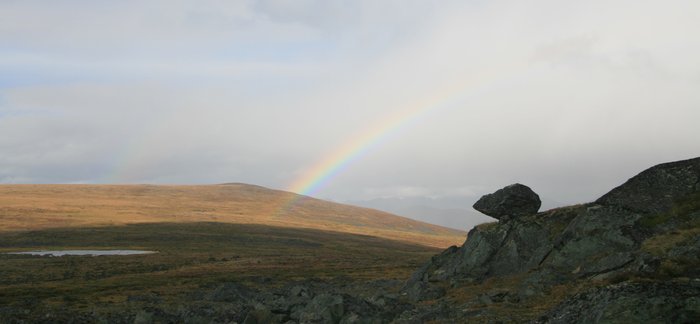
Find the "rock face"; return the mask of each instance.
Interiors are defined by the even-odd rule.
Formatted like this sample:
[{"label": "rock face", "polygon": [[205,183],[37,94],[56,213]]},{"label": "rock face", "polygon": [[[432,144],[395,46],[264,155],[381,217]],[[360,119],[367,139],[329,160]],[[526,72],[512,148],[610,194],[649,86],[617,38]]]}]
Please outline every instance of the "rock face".
[{"label": "rock face", "polygon": [[609,206],[618,206],[639,213],[658,213],[669,209],[676,199],[686,196],[694,192],[700,191],[700,158],[661,164],[646,170],[614,189],[597,200],[597,204]]},{"label": "rock face", "polygon": [[539,196],[527,186],[517,183],[500,189],[493,193],[482,196],[473,206],[478,211],[500,220],[507,220],[522,216],[533,215],[539,210],[541,203]]},{"label": "rock face", "polygon": [[593,289],[573,296],[547,313],[537,321],[541,323],[594,323],[598,322],[611,323],[645,323],[662,321],[668,323],[698,323],[700,312],[700,281],[691,284],[670,282],[639,283],[626,283]]},{"label": "rock face", "polygon": [[[592,282],[599,283],[612,282],[629,278],[645,278],[643,283],[630,282],[625,289],[605,286],[598,291],[566,302],[541,321],[566,322],[599,322],[603,318],[614,319],[615,312],[638,307],[637,313],[624,315],[632,322],[651,319],[677,318],[682,321],[689,318],[700,319],[697,298],[685,303],[683,295],[700,295],[700,288],[677,290],[654,284],[674,278],[689,278],[698,281],[700,261],[697,255],[700,250],[700,158],[658,165],[641,173],[592,203],[566,207],[535,214],[540,205],[539,197],[527,187],[515,184],[483,197],[475,204],[473,208],[502,221],[480,225],[471,230],[463,247],[453,247],[434,257],[414,274],[403,289],[417,300],[430,300],[435,298],[436,287],[459,287],[461,283],[491,282],[500,278],[517,278],[505,295],[522,303],[548,293],[552,287],[571,286],[585,286]],[[616,296],[620,294],[626,301],[604,308],[604,302],[597,303],[601,296]],[[661,302],[669,302],[674,306],[648,308]],[[599,313],[576,312],[598,306]],[[664,295],[656,299],[652,298],[654,291],[661,291]],[[483,303],[481,296],[472,303]],[[673,291],[680,291],[677,299]]]}]

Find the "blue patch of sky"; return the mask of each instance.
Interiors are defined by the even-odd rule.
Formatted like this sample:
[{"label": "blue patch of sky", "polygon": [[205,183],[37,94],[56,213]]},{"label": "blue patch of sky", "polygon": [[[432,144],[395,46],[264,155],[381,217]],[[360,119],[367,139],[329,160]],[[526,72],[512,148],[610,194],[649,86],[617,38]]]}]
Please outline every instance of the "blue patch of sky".
[{"label": "blue patch of sky", "polygon": [[70,77],[65,75],[47,72],[45,71],[37,71],[14,69],[0,68],[0,90],[2,89],[22,87],[52,84],[63,84],[69,82],[78,80],[76,76]]}]

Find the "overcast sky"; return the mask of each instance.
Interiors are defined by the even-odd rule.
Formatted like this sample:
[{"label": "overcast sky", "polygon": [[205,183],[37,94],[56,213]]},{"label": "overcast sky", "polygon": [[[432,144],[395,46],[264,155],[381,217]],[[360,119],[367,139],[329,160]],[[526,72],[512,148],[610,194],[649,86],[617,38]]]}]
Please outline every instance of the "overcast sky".
[{"label": "overcast sky", "polygon": [[426,113],[396,129],[314,192],[314,196],[342,201],[403,197],[464,198],[466,208],[478,197],[516,181],[531,186],[544,199],[560,203],[590,201],[652,164],[700,156],[700,2],[696,0],[638,1],[437,1],[317,0],[201,1],[62,1],[0,0],[0,183],[131,183],[196,184],[244,182],[285,190],[333,151],[391,116],[400,116],[420,105]]}]

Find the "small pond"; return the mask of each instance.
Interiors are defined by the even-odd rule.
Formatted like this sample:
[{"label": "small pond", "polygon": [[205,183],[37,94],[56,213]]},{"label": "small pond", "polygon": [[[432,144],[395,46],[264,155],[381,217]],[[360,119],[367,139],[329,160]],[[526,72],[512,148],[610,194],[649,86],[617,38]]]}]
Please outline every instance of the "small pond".
[{"label": "small pond", "polygon": [[94,256],[117,255],[121,256],[126,255],[151,254],[153,253],[158,253],[154,251],[134,250],[52,250],[43,250],[39,251],[13,252],[6,253],[9,254],[36,255],[41,256]]}]

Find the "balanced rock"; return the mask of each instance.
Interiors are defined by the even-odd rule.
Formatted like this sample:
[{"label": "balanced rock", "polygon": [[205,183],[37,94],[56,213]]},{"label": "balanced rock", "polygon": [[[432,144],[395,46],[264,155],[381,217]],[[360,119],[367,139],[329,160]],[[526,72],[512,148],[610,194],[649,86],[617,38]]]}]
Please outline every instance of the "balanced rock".
[{"label": "balanced rock", "polygon": [[528,187],[522,184],[516,183],[500,189],[493,193],[482,196],[472,207],[482,213],[500,220],[506,220],[521,216],[531,215],[537,213],[541,205],[541,201],[538,195]]}]

